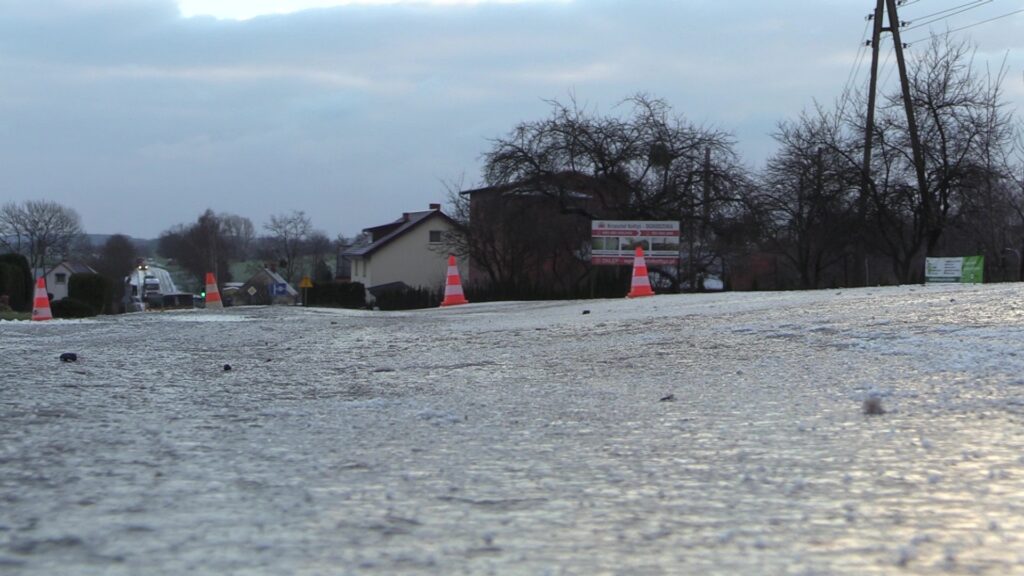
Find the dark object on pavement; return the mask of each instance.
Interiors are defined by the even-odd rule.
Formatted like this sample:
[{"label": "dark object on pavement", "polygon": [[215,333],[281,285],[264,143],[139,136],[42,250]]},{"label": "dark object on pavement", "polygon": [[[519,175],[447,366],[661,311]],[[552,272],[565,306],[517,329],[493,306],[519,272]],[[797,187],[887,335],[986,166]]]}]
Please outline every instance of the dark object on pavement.
[{"label": "dark object on pavement", "polygon": [[63,362],[76,362],[78,358],[77,359],[77,354],[68,352],[69,353],[62,353],[59,358]]},{"label": "dark object on pavement", "polygon": [[675,397],[674,394],[668,394],[660,399],[659,401],[662,402],[670,402],[675,401]]},{"label": "dark object on pavement", "polygon": [[863,407],[863,412],[867,415],[881,415],[885,413],[885,411],[882,406],[881,399],[875,395],[864,400]]},{"label": "dark object on pavement", "polygon": [[586,309],[582,311],[583,316],[584,315],[586,315],[590,314],[590,310],[588,309]]},{"label": "dark object on pavement", "polygon": [[229,364],[224,364],[223,369],[225,371],[231,371],[232,369],[231,365]]}]

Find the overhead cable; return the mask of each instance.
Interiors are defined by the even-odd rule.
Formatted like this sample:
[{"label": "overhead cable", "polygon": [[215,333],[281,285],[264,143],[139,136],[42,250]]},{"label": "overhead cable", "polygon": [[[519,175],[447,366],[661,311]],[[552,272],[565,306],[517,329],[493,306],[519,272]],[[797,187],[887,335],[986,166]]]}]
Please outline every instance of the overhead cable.
[{"label": "overhead cable", "polygon": [[923,27],[928,25],[951,17],[977,8],[993,2],[995,0],[974,0],[974,1],[921,17],[927,21],[906,27],[904,31],[908,31]]}]

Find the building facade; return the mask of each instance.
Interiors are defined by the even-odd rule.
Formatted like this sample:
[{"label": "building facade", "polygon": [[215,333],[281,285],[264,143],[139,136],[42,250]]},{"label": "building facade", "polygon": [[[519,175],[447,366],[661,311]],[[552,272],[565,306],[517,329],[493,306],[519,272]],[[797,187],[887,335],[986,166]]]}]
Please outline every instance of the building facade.
[{"label": "building facade", "polygon": [[45,272],[45,279],[47,291],[52,297],[53,300],[61,300],[68,297],[68,287],[71,275],[83,273],[93,274],[97,273],[93,268],[83,263],[65,260]]},{"label": "building facade", "polygon": [[458,228],[455,222],[442,212],[439,204],[431,204],[428,211],[406,213],[393,222],[363,230],[369,237],[369,243],[349,248],[342,255],[351,262],[351,281],[361,283],[367,288],[368,300],[373,300],[372,291],[376,288],[386,286],[396,288],[406,287],[416,289],[441,290],[444,285],[447,269],[448,246],[446,242],[447,235],[457,232]]}]

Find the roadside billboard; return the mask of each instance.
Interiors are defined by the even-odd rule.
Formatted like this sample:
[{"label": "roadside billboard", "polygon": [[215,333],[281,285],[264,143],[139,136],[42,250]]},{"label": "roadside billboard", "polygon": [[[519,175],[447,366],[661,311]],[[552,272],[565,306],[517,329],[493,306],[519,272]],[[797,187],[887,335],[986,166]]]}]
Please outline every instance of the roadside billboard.
[{"label": "roadside billboard", "polygon": [[624,221],[596,220],[592,223],[591,262],[595,265],[633,265],[636,246],[640,246],[644,249],[646,265],[662,266],[667,265],[676,266],[679,262],[680,240],[680,224],[675,221]]},{"label": "roadside billboard", "polygon": [[941,258],[926,258],[925,267],[925,273],[926,283],[983,283],[984,256],[971,256],[969,257]]}]

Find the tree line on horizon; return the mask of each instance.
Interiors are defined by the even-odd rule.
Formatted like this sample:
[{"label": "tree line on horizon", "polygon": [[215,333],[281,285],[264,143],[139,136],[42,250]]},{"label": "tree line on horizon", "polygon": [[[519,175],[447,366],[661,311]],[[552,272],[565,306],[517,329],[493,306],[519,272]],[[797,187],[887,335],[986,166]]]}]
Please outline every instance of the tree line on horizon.
[{"label": "tree line on horizon", "polygon": [[30,298],[20,297],[27,290],[19,285],[63,260],[74,260],[89,264],[108,285],[108,302],[94,312],[115,312],[124,295],[125,280],[137,267],[140,261],[158,257],[168,265],[181,271],[189,279],[187,288],[201,290],[206,272],[215,272],[220,283],[232,281],[231,263],[251,261],[253,270],[269,265],[291,283],[307,273],[323,283],[334,279],[334,273],[328,261],[355,240],[342,236],[332,239],[313,227],[311,220],[302,210],[274,215],[263,225],[264,234],[258,235],[252,222],[248,218],[228,213],[215,213],[208,208],[192,223],[176,225],[161,233],[156,242],[140,242],[122,234],[113,234],[98,246],[82,230],[79,217],[75,209],[47,200],[30,200],[20,203],[8,203],[0,207],[0,252],[7,251],[6,259],[0,257],[0,266],[12,265],[10,275],[0,271],[0,294],[17,294],[15,310],[31,305]]},{"label": "tree line on horizon", "polygon": [[[761,170],[744,165],[730,132],[690,122],[663,100],[640,93],[623,101],[620,115],[601,114],[569,102],[552,101],[549,117],[521,123],[494,141],[484,157],[483,181],[488,187],[530,182],[532,192],[549,198],[559,209],[585,219],[603,216],[581,210],[561,175],[579,174],[627,199],[615,208],[616,218],[680,221],[683,258],[679,270],[657,270],[671,289],[697,289],[704,275],[730,276],[757,262],[771,261],[773,282],[752,286],[761,289],[798,289],[921,282],[925,256],[985,255],[987,281],[1024,280],[1024,151],[1022,121],[1008,109],[1002,89],[1006,69],[979,71],[969,42],[936,35],[907,71],[923,152],[921,163],[914,162],[901,92],[881,94],[872,132],[869,173],[864,174],[866,94],[848,91],[832,108],[820,104],[778,124],[772,135],[778,147]],[[249,218],[207,209],[194,222],[174,226],[160,234],[154,253],[172,261],[199,283],[206,271],[216,271],[221,282],[230,281],[230,263],[251,260],[275,263],[289,283],[307,274],[324,283],[335,278],[328,261],[357,240],[341,236],[332,239],[314,228],[303,211],[273,215],[259,236]],[[83,241],[80,220],[74,210],[53,202],[40,200],[0,206],[0,250],[25,255],[34,271],[67,257],[80,258],[109,278],[123,280],[144,253],[126,235],[114,234],[100,248]],[[471,218],[469,197],[455,186],[449,197],[450,213],[461,229],[449,248],[492,272],[507,297],[527,295],[521,276],[549,256],[545,242],[577,239],[552,237],[576,232],[540,230],[540,221],[509,213],[483,224]],[[580,296],[588,278],[563,278],[567,295]],[[494,236],[503,217],[512,235],[499,242]]]}]

